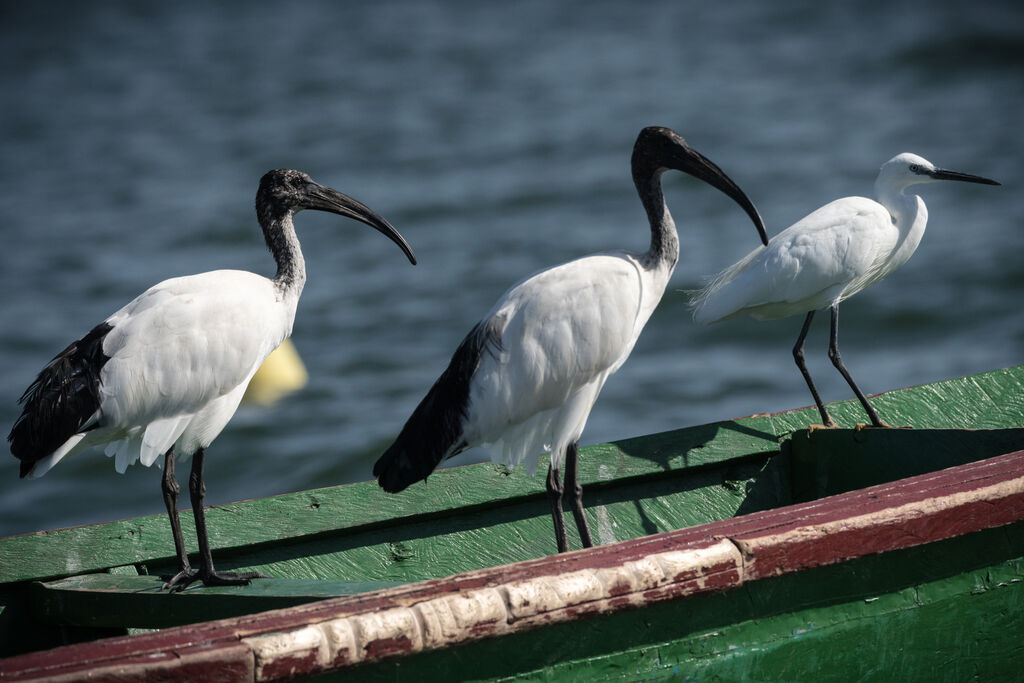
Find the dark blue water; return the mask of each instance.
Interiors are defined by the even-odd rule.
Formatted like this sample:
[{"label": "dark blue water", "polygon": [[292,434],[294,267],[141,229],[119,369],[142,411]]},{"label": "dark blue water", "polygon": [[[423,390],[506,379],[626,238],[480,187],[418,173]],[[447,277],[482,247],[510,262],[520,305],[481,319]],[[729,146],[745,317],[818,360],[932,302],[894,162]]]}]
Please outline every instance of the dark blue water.
[{"label": "dark blue water", "polygon": [[[923,188],[932,218],[919,251],[900,272],[844,304],[843,356],[865,392],[876,392],[1024,362],[1024,173],[1024,6],[1019,3],[872,3],[874,9],[836,3],[621,3],[325,2],[302,3],[38,3],[0,6],[0,226],[4,245],[0,252],[0,425],[12,425],[20,393],[55,353],[153,283],[167,277],[225,267],[273,272],[251,208],[258,178],[270,167],[294,167],[371,205],[405,233],[421,261],[414,269],[380,234],[330,215],[302,214],[297,221],[310,272],[292,338],[313,376],[306,390],[270,408],[244,407],[209,451],[208,502],[218,503],[363,479],[471,326],[509,285],[537,269],[608,247],[646,248],[648,232],[627,163],[635,135],[644,125],[670,125],[726,170],[757,203],[773,234],[832,198],[870,192],[879,165],[898,152],[915,151],[941,166],[997,178],[1003,188],[951,183]],[[667,197],[681,231],[682,255],[673,282],[626,365],[608,382],[582,440],[591,443],[807,404],[811,401],[789,355],[801,321],[735,321],[701,329],[690,322],[682,292],[756,246],[756,236],[741,212],[722,195],[676,174],[666,176]],[[15,458],[0,459],[0,535],[161,512],[158,471],[135,467],[121,477],[99,452],[74,457],[38,481],[18,481]],[[808,342],[809,364],[827,401],[851,394],[825,357],[828,316],[820,316]]]}]

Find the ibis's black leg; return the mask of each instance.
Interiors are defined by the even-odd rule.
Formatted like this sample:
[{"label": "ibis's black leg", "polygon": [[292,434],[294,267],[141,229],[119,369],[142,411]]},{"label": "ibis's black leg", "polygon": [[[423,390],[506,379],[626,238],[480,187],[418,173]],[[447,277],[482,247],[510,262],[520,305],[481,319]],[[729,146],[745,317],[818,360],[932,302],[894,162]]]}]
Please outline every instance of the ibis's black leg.
[{"label": "ibis's black leg", "polygon": [[560,553],[568,550],[564,519],[562,514],[561,501],[563,490],[558,470],[549,466],[546,485],[555,532],[557,546]]},{"label": "ibis's black leg", "polygon": [[794,359],[809,388],[822,419],[824,427],[834,427],[835,425],[827,411],[813,382],[809,372],[806,367],[804,356],[804,342],[809,330],[815,311],[812,310],[807,314],[800,334],[792,351]]},{"label": "ibis's black leg", "polygon": [[169,518],[178,561],[178,573],[172,576],[162,577],[165,581],[164,588],[172,588],[182,581],[196,576],[196,570],[192,569],[189,562],[183,539],[177,506],[177,499],[180,488],[175,475],[175,464],[173,444],[164,455],[164,470],[162,478],[162,493]]},{"label": "ibis's black leg", "polygon": [[838,347],[838,303],[831,306],[831,331],[828,355],[834,366],[838,369],[854,392],[864,408],[873,426],[878,427],[886,426],[879,418],[877,414],[863,393],[855,383],[842,361]]},{"label": "ibis's black leg", "polygon": [[566,452],[565,477],[565,488],[570,492],[570,502],[583,547],[588,548],[593,546],[588,524],[584,512],[582,502],[582,487],[578,481],[577,471],[578,449],[578,442],[574,442],[567,447]]},{"label": "ibis's black leg", "polygon": [[257,572],[216,572],[213,564],[206,524],[203,502],[205,495],[205,484],[203,480],[205,453],[205,449],[199,449],[193,456],[192,468],[189,481],[190,487],[190,494],[195,520],[201,565],[199,571],[199,577],[205,585],[246,585],[254,578],[269,578]]},{"label": "ibis's black leg", "polygon": [[254,578],[268,578],[257,572],[236,573],[232,572],[216,572],[213,564],[206,524],[203,502],[205,495],[205,486],[203,477],[205,450],[200,448],[193,456],[192,467],[189,480],[190,499],[192,503],[200,555],[200,567],[194,576],[173,586],[179,591],[197,578],[206,586],[226,585],[246,585]]}]

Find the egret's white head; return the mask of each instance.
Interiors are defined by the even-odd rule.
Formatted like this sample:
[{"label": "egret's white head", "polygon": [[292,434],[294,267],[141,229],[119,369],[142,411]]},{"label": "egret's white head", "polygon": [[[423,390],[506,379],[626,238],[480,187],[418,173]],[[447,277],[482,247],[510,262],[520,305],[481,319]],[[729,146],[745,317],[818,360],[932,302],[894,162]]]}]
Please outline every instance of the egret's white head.
[{"label": "egret's white head", "polygon": [[897,155],[881,166],[876,186],[887,188],[902,189],[910,185],[945,180],[954,180],[993,185],[1000,185],[996,181],[979,176],[938,168],[930,162],[922,157],[912,153],[905,152]]}]

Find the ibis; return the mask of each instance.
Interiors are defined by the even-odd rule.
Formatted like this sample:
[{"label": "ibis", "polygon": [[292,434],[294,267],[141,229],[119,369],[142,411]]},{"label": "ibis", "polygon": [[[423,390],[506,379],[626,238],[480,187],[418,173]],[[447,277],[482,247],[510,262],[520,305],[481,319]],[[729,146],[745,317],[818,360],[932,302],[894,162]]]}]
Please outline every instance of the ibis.
[{"label": "ibis", "polygon": [[459,345],[449,364],[372,470],[382,489],[395,493],[427,477],[442,461],[472,446],[488,446],[493,460],[513,466],[524,462],[532,475],[541,452],[551,452],[546,485],[559,553],[568,548],[561,506],[566,488],[583,547],[593,546],[582,504],[582,490],[577,477],[578,442],[589,414],[606,380],[625,362],[641,332],[661,298],[679,257],[677,230],[662,193],[661,176],[669,168],[688,173],[722,191],[742,206],[766,242],[764,226],[755,208],[737,185],[717,166],[688,145],[680,135],[668,128],[651,127],[641,130],[632,153],[632,177],[650,223],[651,245],[645,252],[610,251],[575,260],[536,273],[510,288]]},{"label": "ibis", "polygon": [[906,193],[907,188],[924,183],[948,180],[995,185],[1000,184],[987,178],[938,168],[922,157],[903,152],[882,165],[874,187],[876,200],[857,196],[838,199],[823,206],[773,237],[770,241],[709,280],[708,285],[693,294],[690,302],[696,322],[706,324],[746,315],[763,320],[806,314],[799,337],[791,353],[811,393],[825,427],[835,426],[806,367],[804,356],[804,342],[816,311],[829,307],[831,314],[829,358],[858,398],[874,427],[885,426],[842,362],[838,344],[839,305],[842,301],[876,283],[905,263],[916,250],[926,229],[928,211],[920,195]]},{"label": "ibis", "polygon": [[[264,359],[291,334],[296,308],[306,280],[305,264],[293,223],[294,214],[306,208],[329,212],[365,223],[395,241],[413,264],[416,260],[410,247],[391,224],[361,203],[294,170],[273,170],[261,177],[255,203],[258,220],[278,268],[274,279],[239,270],[220,270],[170,279],[156,284],[64,349],[42,370],[20,398],[23,409],[8,438],[12,454],[20,460],[20,477],[41,477],[64,458],[102,444],[120,474],[135,461],[149,467],[163,456],[162,494],[170,521],[179,570],[163,587],[179,591],[197,580],[206,585],[241,585],[260,574],[216,571],[213,566],[203,505],[205,490],[203,475],[206,449],[232,418],[248,384]],[[199,545],[199,568],[189,565],[176,506],[179,489],[174,470],[175,458],[192,457],[189,490]]]}]

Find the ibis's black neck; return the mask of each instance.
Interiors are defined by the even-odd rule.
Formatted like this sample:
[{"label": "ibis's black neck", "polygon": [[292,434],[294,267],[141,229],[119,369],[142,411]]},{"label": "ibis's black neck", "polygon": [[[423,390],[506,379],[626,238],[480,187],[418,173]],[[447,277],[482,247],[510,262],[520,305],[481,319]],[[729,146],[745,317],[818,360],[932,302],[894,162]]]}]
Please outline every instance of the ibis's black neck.
[{"label": "ibis's black neck", "polygon": [[276,212],[268,210],[258,212],[266,243],[274,258],[277,265],[277,272],[273,281],[283,290],[301,293],[305,283],[306,276],[304,259],[294,227],[292,211]]},{"label": "ibis's black neck", "polygon": [[633,179],[641,201],[648,216],[651,230],[651,242],[649,250],[643,255],[642,262],[645,268],[650,269],[664,267],[673,268],[678,261],[679,253],[679,244],[676,226],[665,202],[661,182],[661,175],[667,168],[655,164],[638,149],[633,155],[632,164]]}]

